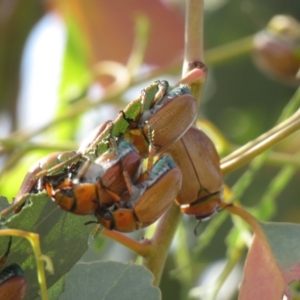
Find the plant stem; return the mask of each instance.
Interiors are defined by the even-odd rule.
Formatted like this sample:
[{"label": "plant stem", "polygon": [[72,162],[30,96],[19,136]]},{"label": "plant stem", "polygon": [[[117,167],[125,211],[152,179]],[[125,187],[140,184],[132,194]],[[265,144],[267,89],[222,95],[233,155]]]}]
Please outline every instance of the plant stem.
[{"label": "plant stem", "polygon": [[151,252],[144,260],[144,264],[154,275],[154,280],[153,285],[158,286],[159,285],[162,273],[168,253],[176,231],[178,225],[181,218],[181,213],[179,208],[174,202],[169,210],[162,216],[159,222],[152,240]]},{"label": "plant stem", "polygon": [[230,253],[229,258],[224,267],[213,286],[212,296],[211,297],[212,299],[216,299],[221,289],[231,273],[236,266],[238,262],[239,262],[241,258],[243,253],[243,249],[245,248],[244,244],[236,244],[234,248],[230,249]]},{"label": "plant stem", "polygon": [[205,60],[207,64],[208,65],[212,65],[214,66],[242,56],[249,54],[252,50],[253,46],[252,42],[254,37],[252,34],[251,36],[245,37],[241,39],[219,46],[209,50],[205,51]]},{"label": "plant stem", "polygon": [[222,159],[222,163],[228,162],[229,161],[235,158],[237,158],[242,154],[254,147],[260,144],[260,143],[283,130],[285,126],[290,126],[288,125],[300,118],[300,110],[296,112],[293,115],[287,119],[279,124],[268,131],[264,133],[254,140],[249,142],[243,146],[233,152],[229,155]]},{"label": "plant stem", "polygon": [[[253,47],[252,46],[253,35],[245,37],[211,49],[209,49],[204,52],[205,62],[208,66],[215,66],[251,53]],[[180,58],[175,62],[170,65],[163,68],[155,69],[151,71],[146,74],[133,79],[134,84],[139,84],[143,81],[152,79],[156,79],[165,74],[170,74],[179,73],[182,66],[182,59]]]},{"label": "plant stem", "polygon": [[294,122],[299,120],[300,116],[300,111],[298,108],[300,104],[300,89],[298,89],[292,98],[286,106],[283,111],[279,118],[277,125],[267,132],[263,134],[253,141],[248,143],[236,150],[226,157],[222,159],[221,163],[224,164],[236,158],[239,158],[241,154],[245,153],[248,150],[256,146],[260,143],[279,132]]},{"label": "plant stem", "polygon": [[[27,140],[47,130],[52,127],[57,125],[62,122],[69,120],[83,113],[83,112],[95,107],[102,103],[114,101],[120,97],[127,88],[131,85],[130,80],[130,76],[127,69],[122,65],[118,63],[110,61],[104,61],[99,63],[94,66],[94,72],[95,78],[99,77],[103,75],[111,75],[115,80],[112,84],[105,89],[105,93],[102,98],[98,101],[92,101],[86,97],[83,98],[78,102],[72,105],[72,110],[69,110],[65,115],[58,117],[33,131],[26,133],[18,131],[11,134],[11,138],[16,139],[19,143]],[[0,154],[2,154],[4,150],[0,149]]]},{"label": "plant stem", "polygon": [[235,205],[231,205],[227,203],[223,202],[221,202],[220,205],[220,209],[222,209],[226,210],[232,214],[236,215],[243,219],[252,229],[256,234],[259,234],[264,235],[262,232],[262,230],[257,220],[257,219],[244,209],[242,207]]},{"label": "plant stem", "polygon": [[107,237],[121,244],[129,249],[138,255],[142,256],[143,257],[147,257],[149,254],[151,250],[151,241],[147,240],[144,240],[141,242],[136,241],[123,234],[116,231],[110,230],[104,228],[101,233],[102,235]]},{"label": "plant stem", "polygon": [[[159,221],[158,226],[152,239],[151,253],[148,257],[144,259],[144,264],[154,275],[154,285],[158,286],[159,285],[162,273],[169,250],[181,217],[181,213],[179,208],[174,202],[169,210],[165,213]],[[190,70],[191,62],[195,61],[203,62],[203,18],[204,4],[203,0],[186,0],[186,14],[185,37],[185,49],[183,71],[182,76],[184,77]],[[197,83],[201,88],[204,83],[202,79],[201,82]],[[203,64],[198,66],[198,68],[202,68]]]},{"label": "plant stem", "polygon": [[[77,148],[78,147],[78,143],[73,141],[57,142],[48,142],[50,141],[44,142],[23,141],[22,144],[22,148],[27,151],[38,149],[45,150],[53,150],[58,151],[56,150],[66,151]],[[12,151],[16,148],[20,148],[20,142],[15,139],[9,138],[5,139],[4,137],[4,139],[0,139],[1,150],[4,149],[8,152]]]},{"label": "plant stem", "polygon": [[273,151],[266,160],[266,163],[270,165],[275,166],[281,167],[286,165],[290,165],[296,168],[300,169],[300,159],[299,155],[295,155],[287,153],[277,152]]},{"label": "plant stem", "polygon": [[43,300],[47,300],[48,298],[46,282],[46,278],[44,268],[44,264],[46,261],[46,267],[49,272],[53,274],[54,273],[53,268],[52,262],[50,258],[44,255],[42,255],[40,245],[40,239],[38,234],[33,233],[15,229],[2,229],[4,230],[0,230],[0,236],[9,236],[7,235],[26,238],[30,243],[33,249],[36,261],[37,269],[37,273],[38,281],[40,285],[41,297]]},{"label": "plant stem", "polygon": [[223,174],[228,173],[238,168],[252,160],[255,157],[282,140],[291,134],[300,129],[300,110],[299,110],[287,120],[272,129],[255,140],[247,144],[223,159],[221,161],[221,167]]},{"label": "plant stem", "polygon": [[190,71],[190,63],[196,61],[203,61],[203,56],[204,58],[203,51],[204,47],[203,46],[203,17],[198,16],[203,16],[204,2],[203,0],[187,0],[186,3],[185,28],[185,47],[183,68],[182,72],[182,76],[183,76]]},{"label": "plant stem", "polygon": [[[182,70],[182,77],[185,77],[187,73],[195,69],[200,69],[206,78],[207,69],[204,63],[203,30],[204,0],[187,0],[186,3],[185,28],[185,41],[184,60]],[[205,80],[201,79],[195,81],[190,85],[192,93],[196,100],[198,109],[199,109],[201,100],[201,96],[204,86]]]}]

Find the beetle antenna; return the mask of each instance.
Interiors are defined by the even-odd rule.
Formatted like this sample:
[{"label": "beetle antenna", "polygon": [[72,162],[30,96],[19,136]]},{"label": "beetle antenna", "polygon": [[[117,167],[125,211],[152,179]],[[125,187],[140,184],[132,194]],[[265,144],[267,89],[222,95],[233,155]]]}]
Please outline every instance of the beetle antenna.
[{"label": "beetle antenna", "polygon": [[[77,172],[76,178],[79,179],[81,179],[86,172],[90,166],[92,162],[88,157],[79,168],[79,170]],[[72,174],[71,172],[67,175],[71,175]]]},{"label": "beetle antenna", "polygon": [[122,173],[127,189],[127,190],[130,196],[132,193],[132,182],[130,177],[125,167],[124,166],[123,161],[123,157],[121,157],[120,161],[121,165]]},{"label": "beetle antenna", "polygon": [[151,102],[151,107],[155,106],[158,103],[165,97],[168,91],[169,85],[169,83],[167,81],[163,80],[161,81],[159,81],[158,88],[159,89],[154,98]]}]

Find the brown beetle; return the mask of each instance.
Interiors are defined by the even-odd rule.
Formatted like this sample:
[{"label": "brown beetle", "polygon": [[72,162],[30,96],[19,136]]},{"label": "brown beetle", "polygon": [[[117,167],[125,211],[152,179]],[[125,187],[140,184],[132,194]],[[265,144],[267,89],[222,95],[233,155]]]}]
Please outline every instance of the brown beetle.
[{"label": "brown beetle", "polygon": [[106,210],[101,209],[97,209],[96,216],[100,224],[101,224],[108,229],[124,232],[129,232],[143,228],[153,223],[162,216],[172,203],[179,191],[181,186],[181,172],[173,160],[170,156],[165,155],[158,160],[153,167],[148,176],[143,176],[144,179],[133,186],[131,196],[126,191],[121,197],[121,201],[115,204]]},{"label": "brown beetle", "polygon": [[105,138],[111,136],[120,139],[125,139],[129,141],[136,147],[143,158],[148,157],[150,152],[149,149],[153,145],[153,152],[158,153],[162,152],[168,147],[182,136],[193,123],[197,115],[197,107],[195,98],[192,96],[189,87],[185,85],[181,85],[167,92],[169,86],[167,81],[156,81],[141,92],[139,98],[129,103],[127,106],[112,123],[113,128],[108,126],[102,130],[96,130],[87,138],[78,151],[89,157],[92,160],[104,153],[108,147]]},{"label": "brown beetle", "polygon": [[[37,193],[45,189],[44,183],[42,177],[36,176],[42,171],[47,170],[52,167],[65,161],[77,155],[75,151],[66,151],[64,152],[55,152],[48,155],[42,158],[31,166],[23,181],[16,197],[14,201],[14,206],[17,205],[15,213],[18,213],[21,209],[24,203],[23,202],[24,195],[31,193]],[[55,181],[60,182],[67,178],[69,173],[77,168],[78,162],[67,165],[61,170],[59,174],[53,175],[52,180]]]},{"label": "brown beetle", "polygon": [[141,170],[141,158],[134,146],[130,143],[126,141],[122,141],[115,151],[111,150],[101,156],[94,162],[88,162],[78,170],[79,175],[72,178],[67,178],[61,183],[56,184],[46,175],[44,179],[47,193],[62,209],[76,214],[83,215],[93,214],[98,207],[107,207],[120,200],[120,195],[128,190],[131,192],[131,180],[135,181],[139,177]]},{"label": "brown beetle", "polygon": [[223,185],[223,180],[220,168],[220,160],[214,145],[204,132],[192,126],[183,137],[169,148],[166,152],[170,154],[178,165],[182,172],[182,187],[176,198],[176,203],[180,206],[183,213],[196,216],[197,219],[202,220],[208,218],[217,212],[222,195]]}]

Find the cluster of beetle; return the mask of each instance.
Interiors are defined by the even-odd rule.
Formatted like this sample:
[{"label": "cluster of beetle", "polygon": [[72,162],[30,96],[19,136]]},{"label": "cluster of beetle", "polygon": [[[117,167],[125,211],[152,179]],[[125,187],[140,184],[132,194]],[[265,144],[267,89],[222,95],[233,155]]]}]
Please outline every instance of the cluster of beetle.
[{"label": "cluster of beetle", "polygon": [[[156,81],[141,92],[140,97],[129,104],[118,116],[116,120],[103,123],[82,143],[77,151],[53,153],[43,158],[33,165],[25,177],[14,203],[17,207],[15,213],[19,212],[24,204],[25,195],[45,191],[63,210],[80,215],[95,215],[99,223],[107,229],[128,232],[143,228],[155,222],[170,206],[174,200],[180,206],[183,213],[196,216],[200,220],[208,218],[218,210],[223,184],[219,163],[219,157],[212,142],[201,130],[191,127],[197,116],[197,104],[188,86],[182,85],[168,91],[169,86],[167,81]],[[143,161],[147,158],[147,170],[143,172]]]},{"label": "cluster of beetle", "polygon": [[[167,209],[175,199],[184,213],[194,215],[200,219],[208,217],[217,210],[222,186],[222,178],[219,167],[219,157],[211,141],[199,130],[191,126],[197,117],[197,108],[195,99],[191,94],[189,87],[185,85],[181,85],[168,92],[169,85],[167,81],[156,81],[141,92],[140,97],[129,104],[114,121],[108,121],[99,126],[80,146],[77,152],[73,151],[50,154],[33,165],[26,176],[15,200],[15,204],[21,203],[24,194],[45,191],[64,210],[80,215],[94,214],[101,225],[108,229],[124,232],[130,232],[148,226],[157,220]],[[181,147],[187,148],[188,156],[194,155],[196,159],[189,157],[191,168],[200,163],[199,167],[205,171],[203,175],[195,174],[197,182],[193,183],[189,174],[185,175],[188,162],[183,162]],[[148,157],[147,172],[142,171],[143,160]],[[190,188],[192,183],[196,187],[196,193]],[[154,156],[159,157],[153,165]],[[205,172],[216,172],[211,176]],[[16,211],[20,211],[22,204]],[[202,162],[198,160],[203,157]]]}]

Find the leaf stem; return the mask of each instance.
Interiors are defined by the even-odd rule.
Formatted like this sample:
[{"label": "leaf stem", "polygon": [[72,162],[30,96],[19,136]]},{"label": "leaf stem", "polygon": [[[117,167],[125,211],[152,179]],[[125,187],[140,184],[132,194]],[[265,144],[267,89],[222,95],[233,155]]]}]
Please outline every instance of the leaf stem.
[{"label": "leaf stem", "polygon": [[259,143],[270,137],[273,134],[275,134],[294,121],[297,121],[300,117],[300,111],[298,108],[300,104],[300,89],[298,89],[292,98],[289,102],[285,107],[282,113],[279,118],[278,122],[279,123],[267,132],[263,134],[253,141],[250,142],[241,147],[226,157],[222,159],[222,163],[224,163],[234,158],[239,157],[239,155],[250,149]]},{"label": "leaf stem", "polygon": [[241,207],[236,205],[230,204],[223,202],[221,202],[220,205],[220,209],[222,209],[226,210],[232,214],[236,215],[243,219],[252,229],[256,234],[262,234],[263,236],[261,228],[257,220],[257,219],[244,209]]},{"label": "leaf stem", "polygon": [[13,229],[2,229],[4,230],[0,230],[0,236],[16,236],[26,238],[30,243],[33,249],[36,260],[37,268],[37,273],[38,281],[40,285],[41,292],[41,296],[43,300],[47,300],[48,298],[47,290],[45,273],[44,268],[44,262],[46,262],[46,267],[49,272],[53,274],[53,267],[51,259],[41,253],[40,242],[39,235],[37,234],[21,230]]},{"label": "leaf stem", "polygon": [[[154,235],[152,241],[151,254],[144,259],[144,264],[154,275],[154,285],[159,286],[160,281],[167,256],[179,222],[181,218],[181,212],[178,206],[174,202],[167,212],[160,219]],[[185,41],[185,48],[184,61],[182,73],[182,77],[185,77],[188,72],[195,68],[199,68],[204,70],[203,66],[203,26],[204,0],[187,0],[186,5]],[[201,80],[195,84],[199,84],[199,92],[201,93],[204,82],[205,81]],[[195,61],[200,62],[198,67],[191,67],[191,62]],[[199,94],[199,99],[198,103],[200,103],[200,93]]]},{"label": "leaf stem", "polygon": [[182,72],[182,77],[191,70],[190,67],[191,62],[198,61],[203,62],[203,56],[204,58],[203,49],[204,49],[203,44],[203,16],[204,2],[203,0],[187,0],[186,3],[185,26],[185,43],[184,60]]},{"label": "leaf stem", "polygon": [[[187,0],[186,3],[185,28],[185,37],[184,58],[182,70],[182,77],[185,77],[187,73],[195,69],[199,69],[203,72],[206,78],[207,69],[204,63],[203,29],[204,0]],[[204,86],[205,81],[203,78],[199,78],[199,80],[196,80],[190,85],[193,96],[196,98],[197,106],[199,109],[201,100],[201,96]]]},{"label": "leaf stem", "polygon": [[151,241],[152,241],[151,251],[144,260],[144,265],[153,273],[155,278],[153,283],[156,287],[159,285],[162,273],[168,253],[176,231],[178,225],[181,218],[181,213],[179,208],[174,202],[169,209],[160,219],[154,235]]},{"label": "leaf stem", "polygon": [[299,110],[290,117],[290,118],[283,122],[266,133],[262,135],[255,140],[250,142],[244,146],[233,152],[233,153],[221,160],[221,168],[224,175],[238,168],[247,163],[260,154],[269,148],[273,146],[291,134],[300,129],[300,110]]},{"label": "leaf stem", "polygon": [[150,240],[146,240],[146,239],[140,242],[136,241],[125,235],[119,232],[111,230],[104,228],[101,233],[102,235],[107,237],[121,244],[129,249],[138,255],[142,256],[143,257],[147,257],[150,253],[152,245],[151,246],[152,242]]},{"label": "leaf stem", "polygon": [[[119,82],[118,80],[119,86],[114,85],[111,90],[115,89],[115,93],[107,94],[101,100],[92,102],[88,97],[81,98],[79,102],[72,105],[72,111],[68,111],[62,116],[58,117],[46,124],[36,129],[26,133],[19,131],[14,132],[9,136],[18,143],[25,141],[63,122],[75,117],[92,108],[106,102],[115,102],[127,88],[137,86],[143,81],[157,78],[163,74],[170,73],[179,73],[182,66],[182,59],[179,59],[178,62],[162,69],[156,69],[148,73],[144,76],[142,75],[131,80],[133,80],[129,85],[127,81]],[[204,55],[207,65],[213,66],[241,56],[250,53],[252,48],[252,41],[253,35],[233,42],[205,51]],[[107,74],[111,74],[113,69],[114,75],[118,74],[124,78],[124,73],[126,79],[130,78],[128,72],[123,69],[125,67],[115,62],[102,62],[94,66],[95,77]],[[5,147],[0,148],[0,154],[4,154],[6,151]],[[112,68],[114,63],[117,68]],[[201,58],[200,53],[198,58]]]},{"label": "leaf stem", "polygon": [[215,66],[224,62],[228,62],[228,61],[248,54],[252,51],[253,45],[253,35],[251,35],[235,41],[210,49],[206,51],[205,52],[205,60],[207,64],[207,65],[211,65]]}]

